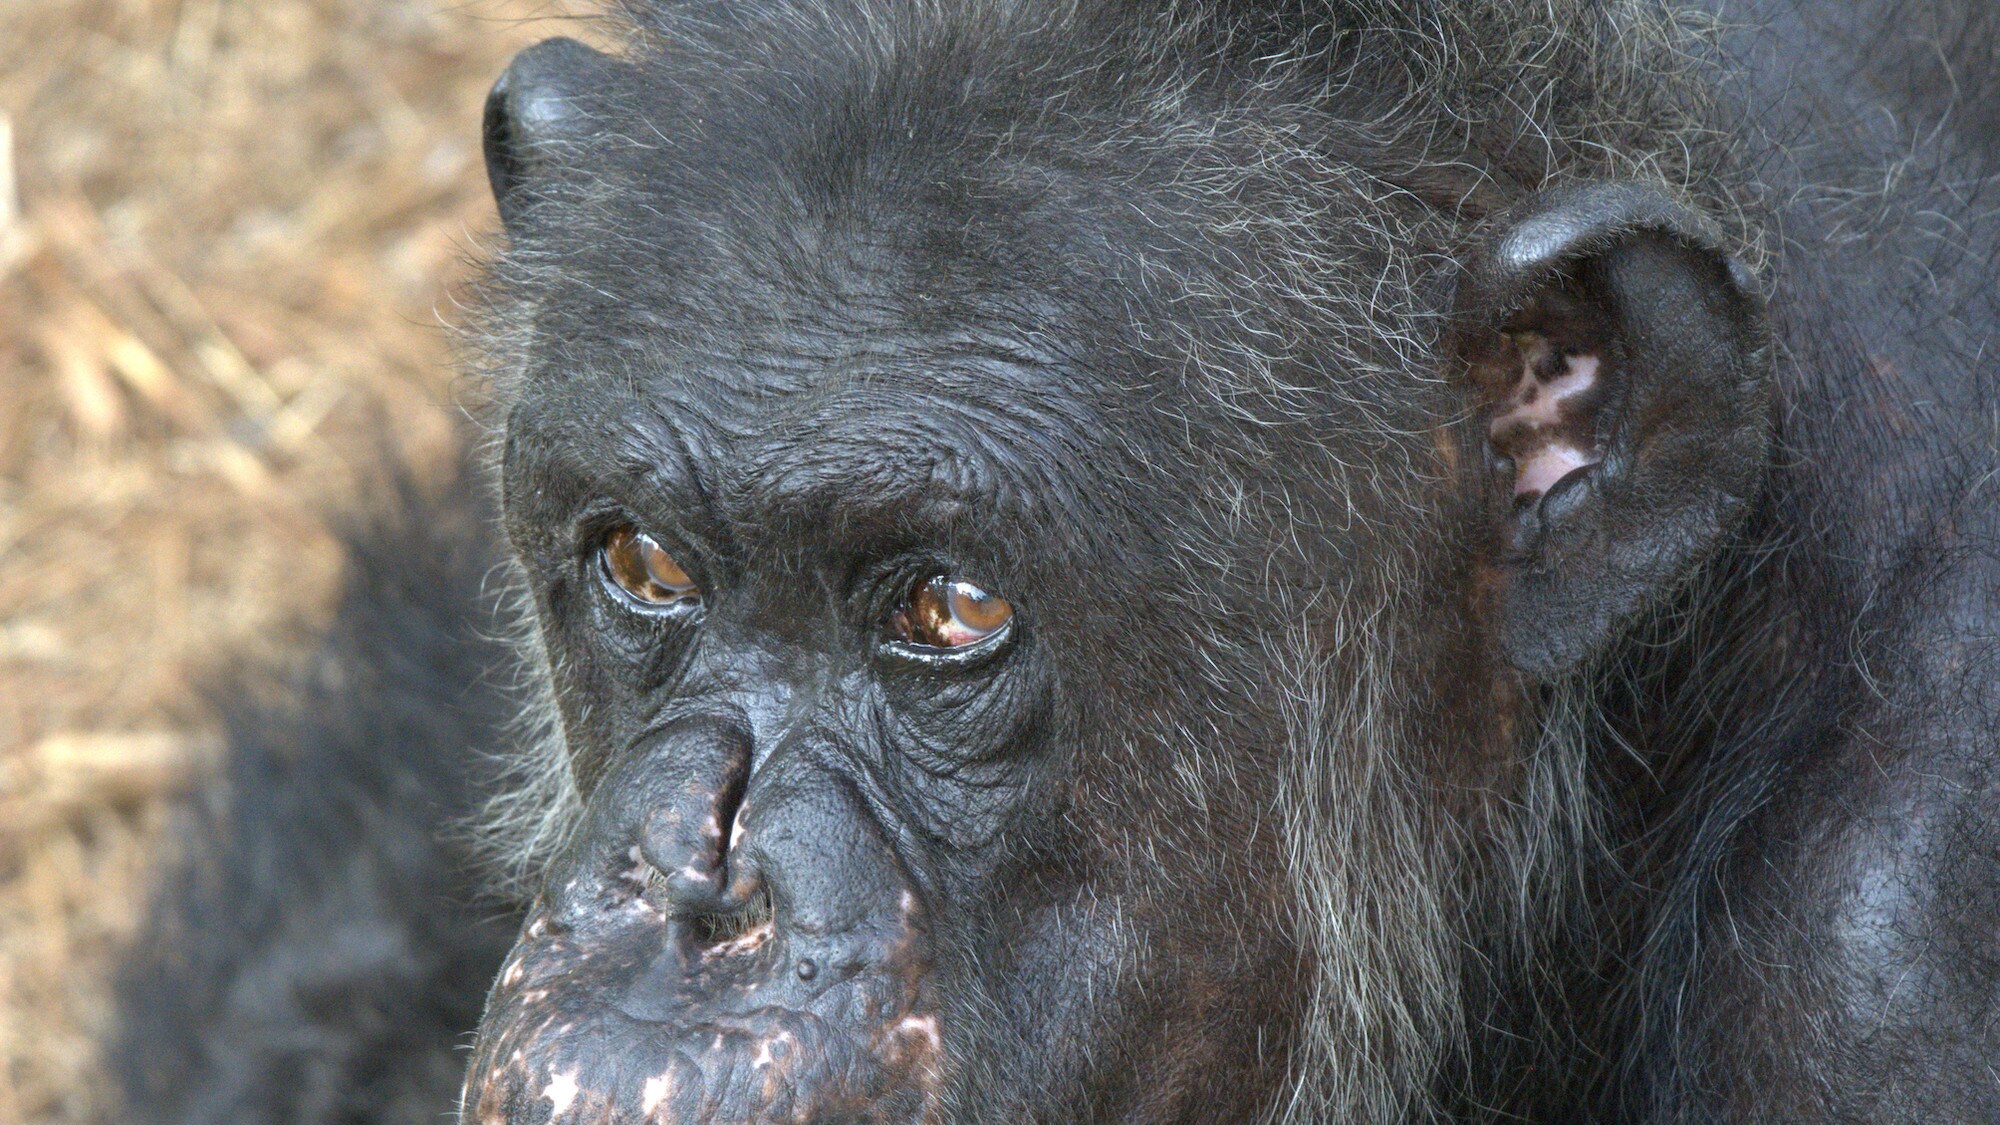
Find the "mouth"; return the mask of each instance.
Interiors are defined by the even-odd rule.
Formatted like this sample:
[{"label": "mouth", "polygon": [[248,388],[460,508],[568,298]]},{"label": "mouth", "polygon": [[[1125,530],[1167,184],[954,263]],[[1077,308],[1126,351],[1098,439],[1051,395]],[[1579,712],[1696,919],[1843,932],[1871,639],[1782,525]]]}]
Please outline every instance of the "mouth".
[{"label": "mouth", "polygon": [[624,1125],[758,1125],[783,1123],[914,1123],[935,1103],[943,1071],[940,1021],[920,1005],[907,943],[894,944],[888,957],[856,956],[880,943],[826,942],[822,950],[775,925],[767,895],[739,910],[669,922],[641,898],[630,900],[610,925],[600,916],[587,927],[560,925],[544,907],[535,908],[491,995],[462,1098],[462,1119],[470,1125],[538,1125],[569,1121]]}]

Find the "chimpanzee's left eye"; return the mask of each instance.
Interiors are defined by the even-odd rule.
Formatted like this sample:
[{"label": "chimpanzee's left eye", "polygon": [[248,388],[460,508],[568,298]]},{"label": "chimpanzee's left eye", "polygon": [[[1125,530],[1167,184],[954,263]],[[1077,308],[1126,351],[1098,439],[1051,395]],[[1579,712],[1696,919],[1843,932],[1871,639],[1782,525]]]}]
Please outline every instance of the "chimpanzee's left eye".
[{"label": "chimpanzee's left eye", "polygon": [[993,637],[1005,630],[1013,618],[1013,607],[1007,601],[966,580],[940,574],[920,582],[890,616],[885,629],[891,640],[926,648],[948,650],[969,648]]}]

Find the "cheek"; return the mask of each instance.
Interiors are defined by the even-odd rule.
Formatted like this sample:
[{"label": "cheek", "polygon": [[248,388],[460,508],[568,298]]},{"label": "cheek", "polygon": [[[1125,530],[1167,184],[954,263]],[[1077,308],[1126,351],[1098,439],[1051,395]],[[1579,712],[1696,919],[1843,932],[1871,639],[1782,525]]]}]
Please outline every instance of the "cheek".
[{"label": "cheek", "polygon": [[1011,1058],[1014,1073],[1030,1076],[1036,1094],[1062,1105],[1145,1105],[1135,1121],[1239,1121],[1256,1119],[1265,1093],[1284,1067],[1296,1022],[1296,998],[1290,993],[1298,968],[1284,949],[1256,937],[1254,923],[1198,901],[1157,899],[1152,907],[1129,903],[1106,885],[1036,911],[1020,929],[994,941],[984,954],[987,972],[1002,981],[984,1016],[953,1017],[979,1039],[964,1047],[979,1056]]},{"label": "cheek", "polygon": [[656,637],[634,639],[620,622],[602,623],[589,608],[562,605],[554,618],[545,609],[540,624],[551,682],[575,776],[587,792],[615,754],[629,744],[634,732],[648,730],[683,691],[693,631],[670,623],[672,634],[656,628]]}]

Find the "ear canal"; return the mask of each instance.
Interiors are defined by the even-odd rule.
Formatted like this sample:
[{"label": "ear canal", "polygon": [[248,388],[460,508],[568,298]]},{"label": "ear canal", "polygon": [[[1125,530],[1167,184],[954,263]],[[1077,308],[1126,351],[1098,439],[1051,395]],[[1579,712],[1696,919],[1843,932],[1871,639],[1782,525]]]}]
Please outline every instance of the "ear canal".
[{"label": "ear canal", "polygon": [[553,38],[527,48],[517,55],[494,85],[486,100],[483,121],[483,146],[490,184],[504,224],[516,228],[532,183],[548,174],[564,143],[581,139],[587,133],[587,98],[604,90],[617,64],[611,58],[569,38]]},{"label": "ear canal", "polygon": [[1654,193],[1620,183],[1548,196],[1495,239],[1469,279],[1459,313],[1475,335],[1468,349],[1474,391],[1481,399],[1492,476],[1486,483],[1499,577],[1493,624],[1509,660],[1530,674],[1557,675],[1602,651],[1652,602],[1663,597],[1713,552],[1745,514],[1760,486],[1771,443],[1768,336],[1761,302],[1706,224]]},{"label": "ear canal", "polygon": [[1503,468],[1511,470],[1514,505],[1523,508],[1561,482],[1581,479],[1581,471],[1602,461],[1605,437],[1598,431],[1610,393],[1610,370],[1606,367],[1618,340],[1606,313],[1557,288],[1532,300],[1502,329],[1502,347],[1481,372],[1489,383],[1496,374],[1504,383],[1491,387],[1486,397],[1498,405],[1488,426],[1488,441]]}]

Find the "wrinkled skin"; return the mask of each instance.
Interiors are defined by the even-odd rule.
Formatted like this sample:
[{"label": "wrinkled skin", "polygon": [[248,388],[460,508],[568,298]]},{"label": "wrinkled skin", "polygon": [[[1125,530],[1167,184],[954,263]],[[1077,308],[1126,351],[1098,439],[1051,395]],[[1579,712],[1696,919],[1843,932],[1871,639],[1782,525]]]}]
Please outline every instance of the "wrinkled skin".
[{"label": "wrinkled skin", "polygon": [[[920,1109],[941,1065],[937,1016],[923,994],[928,952],[922,907],[881,838],[842,832],[867,817],[802,769],[793,783],[761,782],[757,810],[729,802],[707,783],[719,777],[740,793],[747,765],[746,739],[697,720],[598,782],[610,799],[593,803],[586,839],[639,840],[626,854],[594,854],[553,874],[559,890],[530,916],[521,941],[503,970],[489,1016],[502,1031],[486,1049],[509,1063],[493,1078],[479,1112],[531,1116],[539,1099],[557,1109],[573,1101],[585,1119],[631,1105],[676,1121],[739,1111],[750,1103],[767,1119]],[[723,940],[694,931],[692,903],[715,913],[746,907],[765,890],[764,870],[788,873],[778,919],[760,920]],[[825,832],[820,839],[763,832],[764,808],[784,810],[786,829]],[[721,825],[726,817],[740,835],[723,870]],[[651,871],[670,871],[665,896],[647,894]],[[813,875],[833,882],[824,889],[801,884]]]},{"label": "wrinkled skin", "polygon": [[[1147,12],[1111,3],[1043,17],[979,5],[883,5],[868,19],[703,12],[620,58],[556,40],[520,57],[488,105],[488,160],[511,246],[495,269],[507,530],[531,593],[579,814],[491,994],[463,1094],[466,1122],[1242,1122],[1292,1106],[1300,1119],[1395,1120],[1429,1105],[1466,1119],[1806,1120],[1848,1109],[1883,1122],[1994,1105],[1984,951],[1913,945],[1948,892],[1992,902],[1991,835],[1965,826],[1989,789],[1971,744],[1990,719],[1979,624],[1990,619],[1989,515],[1952,476],[1911,468],[1893,512],[1848,503],[1841,450],[1903,446],[1836,401],[1857,366],[1839,303],[1869,304],[1810,258],[1782,257],[1773,309],[1749,265],[1759,213],[1729,208],[1737,165],[1687,139],[1686,184],[1634,180],[1589,137],[1540,161],[1488,136],[1414,166],[1370,121],[1375,88],[1313,69],[1396,48],[1392,38],[1313,54],[1283,15],[1166,35]],[[1878,794],[1810,772],[1820,761],[1866,757],[1842,722],[1870,700],[1864,671],[1911,647],[1945,653],[1969,701],[1928,740],[1909,733]],[[1900,555],[1929,566],[1943,631],[1862,633],[1847,560]],[[939,574],[974,582],[1014,607],[1002,629],[960,651],[898,639],[914,591]],[[621,591],[602,553],[620,528],[655,539],[700,596],[648,605]],[[1954,775],[1945,858],[1885,833],[1871,801],[1920,808],[1926,769]],[[1890,323],[1865,354],[1898,354],[1943,397],[1975,402],[1983,368],[1923,363],[1925,343]],[[1867,1061],[1863,1007],[1906,1028],[1896,1065]],[[1899,667],[1913,713],[1942,690],[1922,658]],[[1906,970],[1964,985],[1840,991]],[[1750,951],[1791,949],[1802,976],[1761,973]],[[1572,765],[1573,792],[1534,790],[1555,760]],[[1308,763],[1342,772],[1323,797],[1297,780]],[[1823,281],[1824,308],[1787,293],[1791,276]],[[1576,36],[1623,34],[1581,3]],[[1435,902],[1420,933],[1393,909]],[[1957,561],[1929,533],[1956,518]],[[1970,437],[1937,456],[1964,469]]]}]

